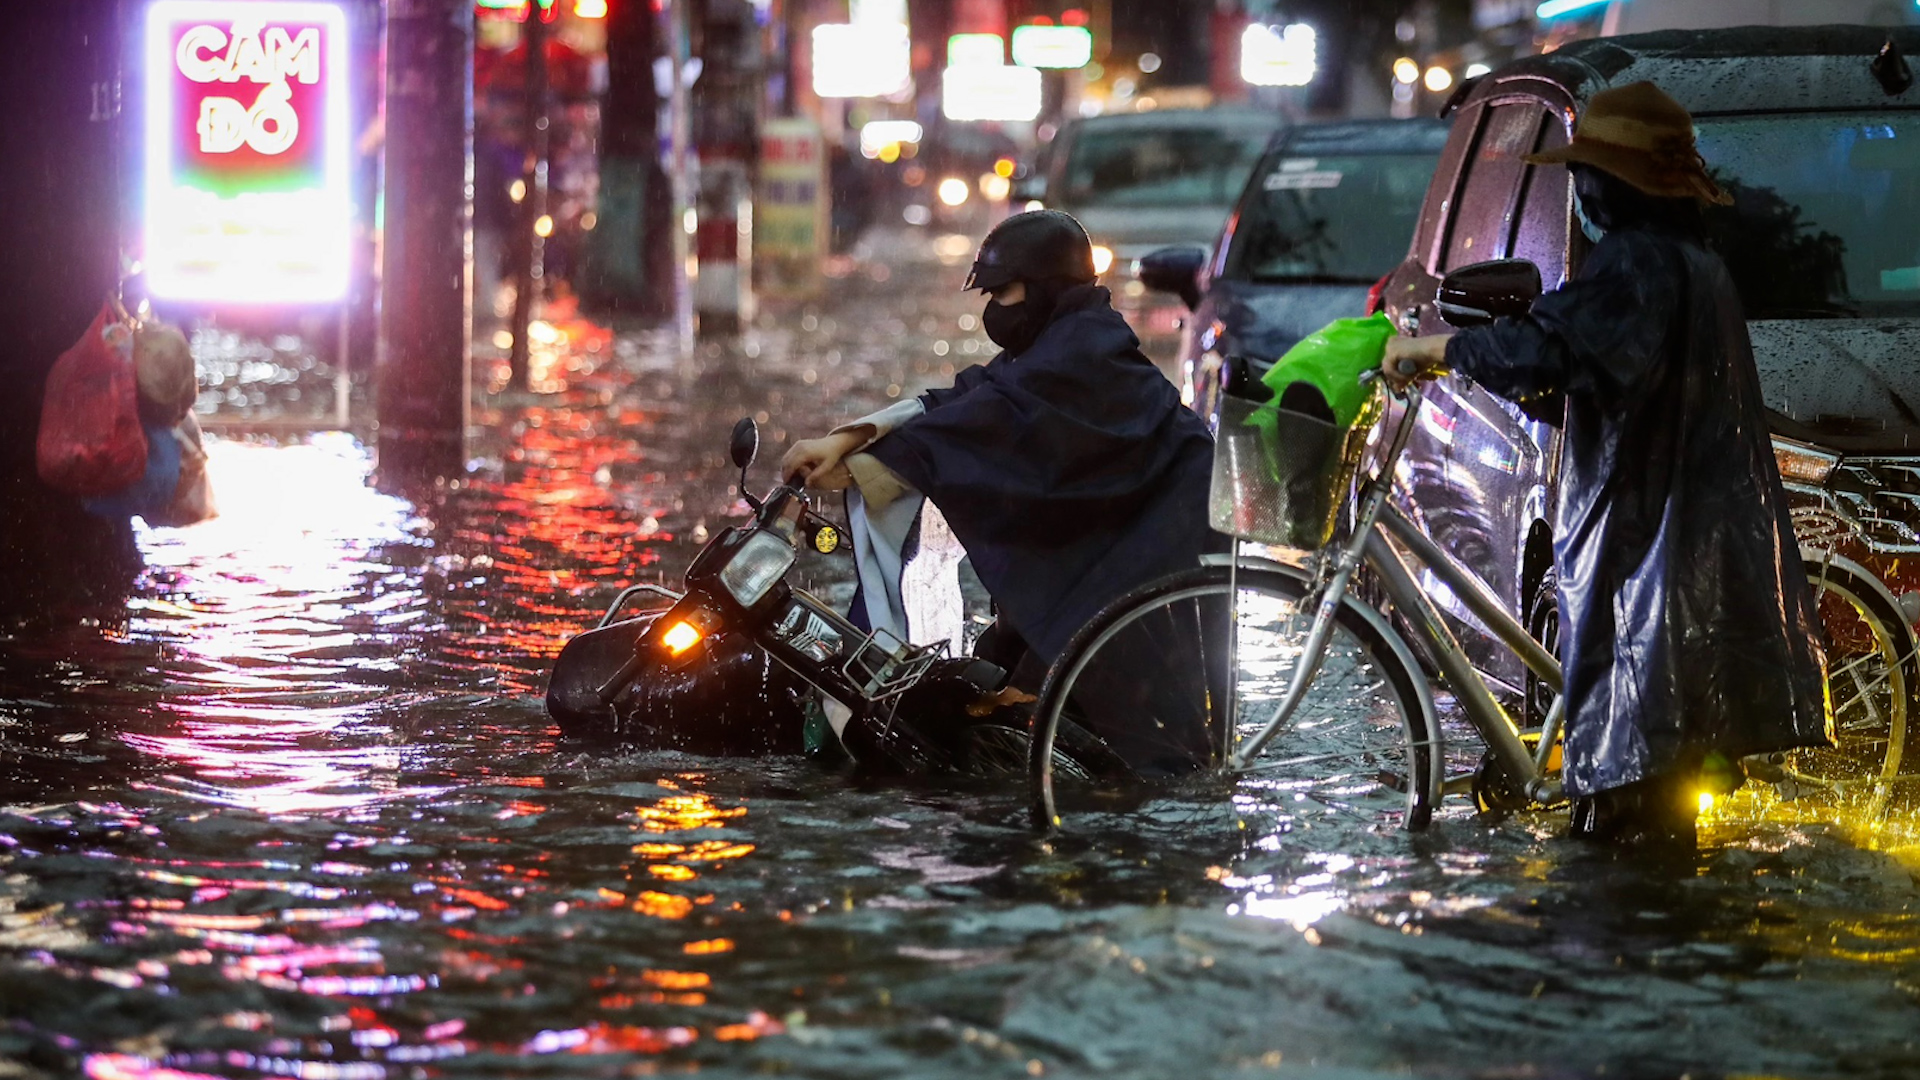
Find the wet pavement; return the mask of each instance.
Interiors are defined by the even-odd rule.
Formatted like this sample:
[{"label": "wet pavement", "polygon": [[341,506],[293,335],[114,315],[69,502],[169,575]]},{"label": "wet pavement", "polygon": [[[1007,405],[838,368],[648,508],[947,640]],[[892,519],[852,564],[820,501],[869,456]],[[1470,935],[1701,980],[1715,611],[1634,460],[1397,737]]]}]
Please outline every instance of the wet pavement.
[{"label": "wet pavement", "polygon": [[[830,303],[768,319],[742,342],[677,365],[659,339],[556,316],[543,330],[534,396],[484,396],[475,470],[466,481],[404,500],[368,488],[369,452],[349,434],[214,441],[212,469],[224,516],[200,527],[143,534],[149,568],[124,608],[62,614],[0,638],[0,1076],[357,1078],[651,1075],[956,1076],[1908,1077],[1920,1074],[1920,930],[1910,820],[1841,826],[1738,799],[1709,823],[1698,856],[1620,856],[1568,842],[1552,815],[1485,822],[1455,803],[1425,835],[1194,836],[1174,820],[1114,812],[1043,845],[1027,833],[1021,792],[983,785],[859,782],[801,760],[742,761],[602,750],[558,742],[539,701],[548,660],[630,580],[673,581],[704,538],[735,516],[723,443],[738,415],[762,419],[768,454],[986,357],[968,300],[949,290],[971,245],[885,238],[865,260],[839,267]],[[845,585],[848,564],[820,557],[802,570],[815,585]],[[263,366],[245,401],[271,409],[282,392]]]}]

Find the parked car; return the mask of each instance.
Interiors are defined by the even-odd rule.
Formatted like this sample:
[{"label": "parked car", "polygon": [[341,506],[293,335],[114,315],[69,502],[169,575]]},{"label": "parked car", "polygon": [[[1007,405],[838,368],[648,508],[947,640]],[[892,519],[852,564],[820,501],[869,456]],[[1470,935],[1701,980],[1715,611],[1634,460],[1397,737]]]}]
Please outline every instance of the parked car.
[{"label": "parked car", "polygon": [[1181,242],[1207,246],[1217,236],[1270,136],[1282,125],[1281,117],[1270,111],[1226,107],[1205,109],[1172,109],[1079,118],[1064,125],[1036,163],[1032,176],[1016,192],[1016,208],[1022,198],[1068,212],[1082,222],[1095,246],[1096,267],[1156,359],[1171,363],[1182,310],[1169,299],[1156,303],[1133,275],[1134,260],[1154,250]]},{"label": "parked car", "polygon": [[[1572,220],[1567,168],[1527,165],[1523,154],[1566,144],[1581,104],[1606,87],[1650,79],[1691,110],[1702,156],[1735,203],[1708,212],[1709,230],[1741,293],[1797,534],[1865,613],[1882,663],[1874,685],[1856,683],[1898,711],[1892,743],[1904,736],[1905,712],[1920,678],[1910,661],[1920,600],[1920,546],[1920,92],[1902,55],[1920,49],[1920,29],[1834,27],[1679,31],[1587,41],[1508,65],[1464,87],[1449,108],[1453,125],[1405,260],[1384,283],[1384,308],[1406,334],[1444,332],[1435,288],[1466,266],[1508,257],[1531,261],[1549,289],[1576,273],[1590,246]],[[1546,642],[1557,635],[1550,519],[1556,500],[1557,430],[1458,376],[1434,383],[1396,485],[1409,510],[1435,540],[1476,572]],[[1452,612],[1455,630],[1483,670],[1524,697],[1523,672],[1460,608]],[[1867,632],[1838,630],[1830,591],[1821,604],[1830,639]]]},{"label": "parked car", "polygon": [[1211,424],[1217,424],[1221,386],[1250,387],[1294,344],[1333,319],[1367,313],[1371,289],[1402,259],[1449,128],[1443,120],[1419,119],[1348,122],[1299,126],[1277,135],[1253,172],[1230,218],[1212,248],[1190,245],[1160,249],[1141,259],[1140,278],[1148,287],[1177,295],[1193,310],[1179,351],[1183,398]]}]

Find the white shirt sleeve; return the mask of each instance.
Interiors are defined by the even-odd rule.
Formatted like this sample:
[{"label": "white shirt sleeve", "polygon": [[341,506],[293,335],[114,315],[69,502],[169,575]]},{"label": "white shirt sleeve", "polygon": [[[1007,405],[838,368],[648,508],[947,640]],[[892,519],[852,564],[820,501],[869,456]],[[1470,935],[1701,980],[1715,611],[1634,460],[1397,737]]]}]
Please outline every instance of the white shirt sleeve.
[{"label": "white shirt sleeve", "polygon": [[925,412],[925,406],[917,396],[896,403],[869,415],[835,428],[830,434],[837,434],[863,427],[872,428],[873,432],[856,452]]}]

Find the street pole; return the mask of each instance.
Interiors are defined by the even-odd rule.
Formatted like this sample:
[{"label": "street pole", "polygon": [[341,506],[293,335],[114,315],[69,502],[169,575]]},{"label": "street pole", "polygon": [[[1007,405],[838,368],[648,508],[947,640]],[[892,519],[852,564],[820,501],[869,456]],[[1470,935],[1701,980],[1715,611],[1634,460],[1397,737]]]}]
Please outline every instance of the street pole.
[{"label": "street pole", "polygon": [[686,78],[686,69],[690,54],[690,0],[666,0],[668,7],[671,71],[670,94],[670,160],[673,203],[670,227],[673,240],[674,315],[677,345],[682,358],[691,358],[694,346],[694,326],[692,284],[690,278],[692,229],[687,226],[691,215],[692,187],[690,150],[691,136],[690,94]]},{"label": "street pole", "polygon": [[474,27],[472,0],[389,0],[386,84],[384,255],[382,280],[379,397],[378,480],[383,485],[407,487],[423,479],[461,474],[465,466],[465,437],[470,408],[472,103]]},{"label": "street pole", "polygon": [[529,351],[528,332],[543,286],[543,238],[538,234],[537,224],[547,213],[547,182],[550,140],[549,83],[546,56],[546,29],[537,4],[530,3],[522,42],[526,55],[523,103],[525,151],[523,160],[522,195],[512,255],[515,278],[515,298],[511,321],[510,386],[520,392],[529,388]]}]

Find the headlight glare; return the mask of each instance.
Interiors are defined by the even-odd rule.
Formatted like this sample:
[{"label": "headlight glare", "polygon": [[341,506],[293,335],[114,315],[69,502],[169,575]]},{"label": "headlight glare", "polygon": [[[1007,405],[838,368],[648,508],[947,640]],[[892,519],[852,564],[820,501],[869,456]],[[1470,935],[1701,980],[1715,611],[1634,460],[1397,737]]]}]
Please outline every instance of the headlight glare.
[{"label": "headlight glare", "polygon": [[762,530],[749,538],[718,575],[722,585],[742,607],[751,607],[758,603],[785,574],[797,557],[792,544],[777,535]]}]

